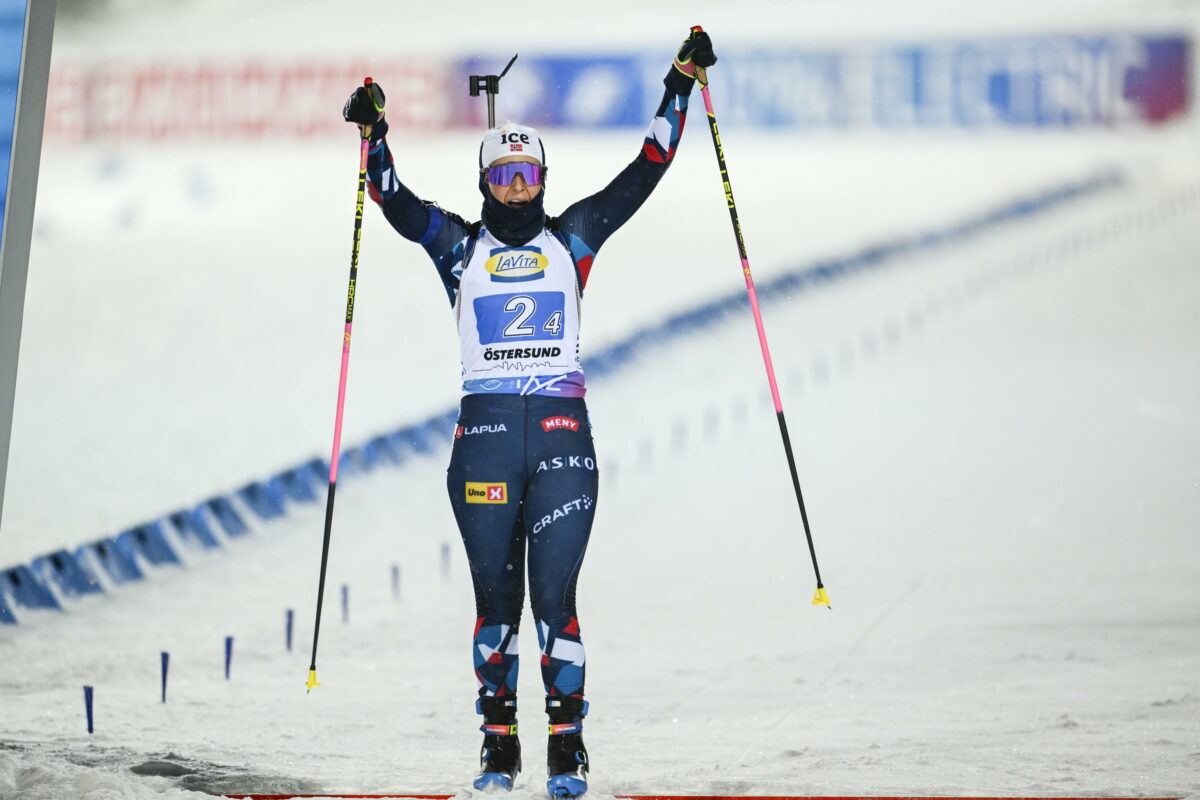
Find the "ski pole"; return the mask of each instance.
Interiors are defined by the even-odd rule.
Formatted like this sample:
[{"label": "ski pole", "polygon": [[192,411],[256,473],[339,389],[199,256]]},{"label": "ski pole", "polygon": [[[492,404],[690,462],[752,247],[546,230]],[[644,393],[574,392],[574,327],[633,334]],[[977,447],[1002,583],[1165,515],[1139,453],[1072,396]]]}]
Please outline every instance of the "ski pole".
[{"label": "ski pole", "polygon": [[[344,329],[339,383],[332,450],[329,473],[329,480],[312,649],[312,656],[306,685],[308,692],[319,685],[316,674],[316,660],[332,525],[348,369],[363,213],[366,189],[370,126],[364,126],[361,131],[359,170],[353,238]],[[363,79],[377,110],[382,112],[382,97],[371,77]]]},{"label": "ski pole", "polygon": [[[723,150],[708,86],[705,69],[697,66],[696,71],[698,81],[702,88],[702,93],[723,184],[725,196],[737,243],[750,304],[754,318],[767,376],[807,542],[817,583],[817,587],[812,604],[832,608],[821,578],[810,527],[799,481],[796,466],[759,305]],[[692,32],[702,32],[701,26],[693,26]]]}]

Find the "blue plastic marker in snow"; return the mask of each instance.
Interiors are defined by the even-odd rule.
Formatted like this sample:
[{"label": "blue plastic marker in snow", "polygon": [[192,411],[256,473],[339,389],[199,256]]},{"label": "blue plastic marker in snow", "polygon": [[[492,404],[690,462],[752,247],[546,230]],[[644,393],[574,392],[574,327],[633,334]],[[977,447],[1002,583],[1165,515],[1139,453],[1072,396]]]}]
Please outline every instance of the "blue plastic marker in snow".
[{"label": "blue plastic marker in snow", "polygon": [[349,591],[348,584],[343,584],[341,588],[342,614],[343,622],[348,624],[349,616]]},{"label": "blue plastic marker in snow", "polygon": [[87,731],[90,735],[94,732],[93,719],[93,702],[94,694],[92,686],[83,686],[87,724]]},{"label": "blue plastic marker in snow", "polygon": [[287,651],[291,652],[293,648],[294,609],[287,609],[286,614],[285,631],[286,629],[286,647]]},{"label": "blue plastic marker in snow", "polygon": [[393,564],[391,567],[391,582],[393,598],[398,601],[400,597],[400,569],[398,565]]},{"label": "blue plastic marker in snow", "polygon": [[233,646],[233,636],[225,636],[225,679],[230,680],[230,674]]},{"label": "blue plastic marker in snow", "polygon": [[161,654],[161,702],[166,703],[168,670],[169,660],[169,653],[164,650]]}]

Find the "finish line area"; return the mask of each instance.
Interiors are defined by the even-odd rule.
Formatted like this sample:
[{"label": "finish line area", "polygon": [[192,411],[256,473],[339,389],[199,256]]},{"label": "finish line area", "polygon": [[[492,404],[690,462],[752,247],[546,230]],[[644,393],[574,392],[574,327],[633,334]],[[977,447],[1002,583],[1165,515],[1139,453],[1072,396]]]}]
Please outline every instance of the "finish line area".
[{"label": "finish line area", "polygon": [[[617,795],[615,800],[1178,800],[1178,798],[1111,797],[963,797],[941,796],[745,796],[705,795]],[[391,798],[409,800],[449,800],[457,795],[431,794],[249,794],[245,795],[222,795],[229,798],[240,800],[293,800],[297,798],[369,798],[380,799]]]}]

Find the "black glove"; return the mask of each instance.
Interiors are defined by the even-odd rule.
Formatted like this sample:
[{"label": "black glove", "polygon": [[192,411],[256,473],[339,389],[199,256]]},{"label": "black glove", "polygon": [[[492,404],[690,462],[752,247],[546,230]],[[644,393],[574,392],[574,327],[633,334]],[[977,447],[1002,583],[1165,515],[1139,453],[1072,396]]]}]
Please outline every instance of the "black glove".
[{"label": "black glove", "polygon": [[363,86],[358,87],[346,102],[343,111],[344,120],[363,126],[374,126],[384,119],[384,111],[385,95],[380,86],[373,82],[371,78],[365,78]]},{"label": "black glove", "polygon": [[[670,71],[664,81],[665,85],[680,95],[689,95],[696,79],[701,77],[703,70],[714,65],[717,61],[709,35],[696,25],[691,31],[688,38],[682,44],[677,54]],[[707,85],[707,80],[701,80],[701,86]]]},{"label": "black glove", "polygon": [[699,67],[707,69],[717,63],[717,58],[714,53],[711,40],[708,34],[696,26],[680,48],[676,57],[676,65],[685,65],[690,61]]}]

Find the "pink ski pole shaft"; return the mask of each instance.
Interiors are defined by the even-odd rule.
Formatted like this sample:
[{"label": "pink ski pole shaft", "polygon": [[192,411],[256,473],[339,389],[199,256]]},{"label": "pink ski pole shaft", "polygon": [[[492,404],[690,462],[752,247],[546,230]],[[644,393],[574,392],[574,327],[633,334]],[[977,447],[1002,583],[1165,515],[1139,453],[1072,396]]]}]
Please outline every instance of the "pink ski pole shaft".
[{"label": "pink ski pole shaft", "polygon": [[[330,461],[329,480],[312,649],[312,655],[306,687],[309,692],[318,685],[316,673],[316,660],[332,526],[333,514],[341,441],[344,406],[347,382],[350,348],[364,205],[366,194],[367,168],[369,148],[369,127],[363,131],[360,147],[359,171],[354,228],[338,390],[332,450]],[[368,77],[363,80],[369,91],[374,85],[372,79]],[[376,101],[378,111],[383,110]]]},{"label": "pink ski pole shaft", "polygon": [[[813,604],[831,606],[821,578],[809,523],[773,365],[735,201],[704,68],[696,67],[697,78],[702,88],[702,93],[723,184],[724,191],[741,261],[743,274],[765,366],[768,380],[799,509],[817,583]],[[692,32],[701,32],[700,26],[693,26]]]}]

